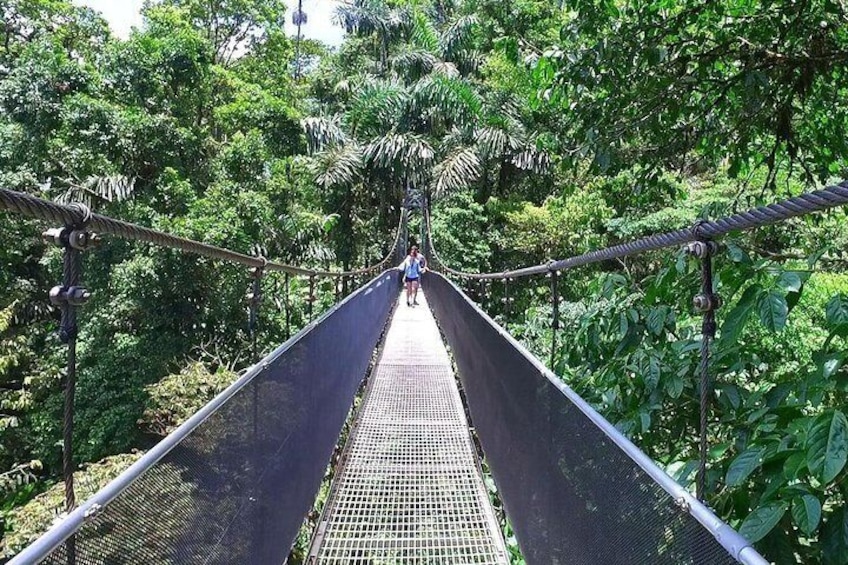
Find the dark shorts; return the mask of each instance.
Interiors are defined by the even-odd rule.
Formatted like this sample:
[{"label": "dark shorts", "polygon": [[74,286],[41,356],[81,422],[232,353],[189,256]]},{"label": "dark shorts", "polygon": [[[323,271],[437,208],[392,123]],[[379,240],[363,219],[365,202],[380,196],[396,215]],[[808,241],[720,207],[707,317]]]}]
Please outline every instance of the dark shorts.
[{"label": "dark shorts", "polygon": [[413,278],[407,277],[405,277],[405,281],[408,282],[416,282],[420,279],[417,277]]}]

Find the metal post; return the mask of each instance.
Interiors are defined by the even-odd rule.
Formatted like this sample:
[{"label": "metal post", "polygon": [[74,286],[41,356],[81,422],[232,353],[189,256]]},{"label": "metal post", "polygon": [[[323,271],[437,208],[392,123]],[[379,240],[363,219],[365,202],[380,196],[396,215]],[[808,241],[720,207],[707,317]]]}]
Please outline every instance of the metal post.
[{"label": "metal post", "polygon": [[[249,317],[248,328],[251,341],[251,355],[253,360],[257,360],[257,341],[258,309],[262,299],[262,292],[261,283],[267,264],[265,257],[261,256],[262,266],[255,268],[252,273],[252,288],[248,295],[249,303]],[[260,497],[259,464],[260,457],[259,446],[258,417],[259,405],[259,378],[250,383],[252,400],[252,437],[253,447],[252,454],[253,460],[249,467],[253,475],[252,488],[254,492],[251,500],[257,504]],[[262,521],[258,519],[261,512],[261,504],[258,505],[259,512],[255,515],[257,519],[252,530],[254,538],[254,547],[258,547],[258,540],[261,533]]]},{"label": "metal post", "polygon": [[696,487],[696,497],[703,502],[706,494],[706,479],[708,440],[707,433],[710,392],[711,385],[708,372],[710,355],[710,342],[715,338],[716,330],[715,311],[721,306],[721,299],[713,291],[712,257],[717,251],[718,247],[715,242],[706,240],[689,243],[685,248],[686,253],[701,260],[701,291],[693,300],[694,308],[703,313],[702,332],[699,369],[700,408],[699,429],[699,463]]},{"label": "metal post", "polygon": [[507,322],[509,318],[511,311],[510,299],[509,292],[508,278],[503,278],[504,292],[504,298],[505,318]]},{"label": "metal post", "polygon": [[261,281],[263,277],[267,261],[264,257],[260,257],[263,263],[262,267],[257,267],[253,270],[252,277],[253,279],[251,292],[248,294],[249,306],[249,316],[248,329],[251,341],[251,350],[253,359],[255,359],[257,354],[256,335],[256,329],[258,322],[258,309],[262,298]]},{"label": "metal post", "polygon": [[310,275],[309,280],[309,286],[308,309],[308,316],[310,322],[313,316],[315,297],[315,275]]},{"label": "metal post", "polygon": [[551,370],[555,372],[555,362],[557,342],[557,332],[559,328],[559,306],[558,283],[558,273],[555,269],[550,271],[551,279],[552,305],[553,309],[552,330],[552,344],[550,366]]},{"label": "metal post", "polygon": [[284,275],[284,297],[285,319],[285,339],[288,340],[291,336],[291,319],[290,292],[290,276],[287,271]]},{"label": "metal post", "polygon": [[[46,231],[43,236],[46,241],[63,248],[63,276],[62,285],[52,288],[49,295],[50,302],[61,309],[61,320],[58,334],[60,341],[68,346],[66,372],[63,384],[64,390],[63,425],[63,448],[62,467],[64,483],[66,512],[70,513],[76,506],[74,479],[73,441],[76,380],[76,340],[78,335],[77,308],[85,304],[90,298],[90,292],[81,285],[82,264],[81,252],[97,244],[99,240],[98,236],[85,231],[85,226],[91,217],[91,212],[86,206],[75,204],[82,213],[83,221],[79,224]],[[76,552],[75,535],[66,540],[66,552],[69,565],[76,564]]]}]

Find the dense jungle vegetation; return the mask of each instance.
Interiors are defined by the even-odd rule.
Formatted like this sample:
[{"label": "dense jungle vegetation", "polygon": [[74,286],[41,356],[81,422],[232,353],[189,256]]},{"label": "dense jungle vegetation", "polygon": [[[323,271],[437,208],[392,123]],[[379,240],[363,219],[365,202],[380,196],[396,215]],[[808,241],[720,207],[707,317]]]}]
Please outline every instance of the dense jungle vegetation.
[{"label": "dense jungle vegetation", "polygon": [[[387,252],[404,195],[415,194],[432,212],[435,245],[448,266],[468,271],[497,271],[559,258],[798,194],[844,178],[848,162],[848,6],[835,0],[685,0],[341,0],[336,16],[347,37],[338,49],[307,41],[298,52],[282,26],[288,15],[283,0],[150,0],[144,10],[144,25],[125,40],[114,37],[100,15],[64,0],[0,0],[0,186],[63,202],[83,201],[100,213],[237,250],[304,266],[347,268],[373,264]],[[727,239],[716,261],[716,289],[724,299],[714,351],[707,503],[776,563],[848,564],[848,365],[848,224],[842,209]],[[82,313],[75,447],[84,499],[220,390],[251,362],[243,296],[250,280],[246,270],[149,246],[114,240],[85,256],[84,282],[95,294]],[[699,287],[698,264],[668,250],[572,271],[560,278],[562,327],[554,356],[556,372],[682,484],[692,487],[697,456],[698,389],[696,371],[701,319],[690,304]],[[4,532],[2,554],[10,557],[46,529],[63,506],[60,481],[63,348],[56,338],[57,316],[46,297],[61,275],[61,254],[40,241],[44,224],[0,213],[0,500]],[[550,288],[542,278],[516,284],[507,309],[500,286],[468,288],[490,313],[543,359],[551,358]],[[272,276],[261,312],[260,348],[267,352],[286,338],[281,277]],[[292,279],[292,331],[306,323],[307,282]],[[334,290],[328,282],[320,289],[318,310],[334,303]]]}]

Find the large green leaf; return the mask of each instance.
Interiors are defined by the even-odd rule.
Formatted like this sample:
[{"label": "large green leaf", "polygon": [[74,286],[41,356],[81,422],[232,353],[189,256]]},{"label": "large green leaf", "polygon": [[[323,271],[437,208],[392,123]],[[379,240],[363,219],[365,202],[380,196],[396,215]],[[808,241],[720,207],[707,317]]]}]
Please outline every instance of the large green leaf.
[{"label": "large green leaf", "polygon": [[834,332],[840,335],[844,335],[848,334],[848,296],[840,294],[832,298],[826,305],[826,320],[829,328]]},{"label": "large green leaf", "polygon": [[848,421],[842,411],[836,410],[831,413],[827,413],[817,418],[809,433],[807,441],[807,448],[808,466],[811,472],[819,477],[823,482],[828,483],[834,479],[845,466],[848,455]]},{"label": "large green leaf", "polygon": [[668,307],[664,306],[651,308],[648,314],[646,321],[646,325],[649,331],[655,335],[659,336],[663,332],[669,312]]},{"label": "large green leaf", "polygon": [[822,561],[823,565],[845,565],[848,552],[848,512],[846,508],[842,507],[824,516],[824,523],[821,529],[819,541],[822,548]]},{"label": "large green leaf", "polygon": [[764,537],[776,526],[787,510],[787,505],[783,502],[775,502],[757,508],[744,520],[739,529],[739,533],[749,541],[754,543],[760,540]]},{"label": "large green leaf", "polygon": [[788,314],[788,306],[785,296],[781,292],[775,291],[771,291],[761,295],[759,301],[759,311],[760,319],[764,326],[770,330],[775,331],[780,331],[785,327]]},{"label": "large green leaf", "polygon": [[786,292],[799,292],[803,284],[801,277],[797,272],[787,271],[782,273],[778,281],[777,286]]},{"label": "large green leaf", "polygon": [[818,498],[810,494],[806,494],[801,497],[794,500],[791,511],[793,519],[798,527],[805,533],[809,535],[817,529],[821,519],[822,507]]},{"label": "large green leaf", "polygon": [[758,447],[748,449],[743,452],[732,461],[728,469],[726,477],[726,482],[728,486],[740,486],[747,478],[760,464],[764,452],[764,448]]},{"label": "large green leaf", "polygon": [[761,289],[760,285],[750,285],[743,293],[740,299],[726,317],[721,327],[721,332],[720,341],[724,344],[730,344],[735,342],[739,337],[746,324],[751,312],[755,306],[757,297]]}]

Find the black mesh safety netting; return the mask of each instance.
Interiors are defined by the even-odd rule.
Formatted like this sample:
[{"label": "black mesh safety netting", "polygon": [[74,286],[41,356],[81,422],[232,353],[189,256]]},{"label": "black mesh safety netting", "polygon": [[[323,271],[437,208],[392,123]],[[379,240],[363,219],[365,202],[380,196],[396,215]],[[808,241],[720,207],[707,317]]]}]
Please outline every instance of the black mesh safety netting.
[{"label": "black mesh safety netting", "polygon": [[278,565],[285,561],[305,517],[312,506],[341,431],[399,290],[394,271],[378,276],[260,362],[224,394],[230,396],[157,461],[145,469],[113,498],[91,513],[92,500],[82,506],[91,514],[68,542],[55,545],[73,531],[74,524],[59,525],[20,556],[18,561],[84,565],[153,563],[208,564],[241,563]]},{"label": "black mesh safety netting", "polygon": [[[765,563],[747,542],[681,488],[663,487],[646,469],[662,473],[651,461],[546,369],[443,276],[433,273],[424,276],[423,288],[454,357],[474,427],[527,564],[605,564],[690,564],[717,565],[738,563],[731,551],[745,563]],[[716,537],[725,539],[726,550]]]}]

